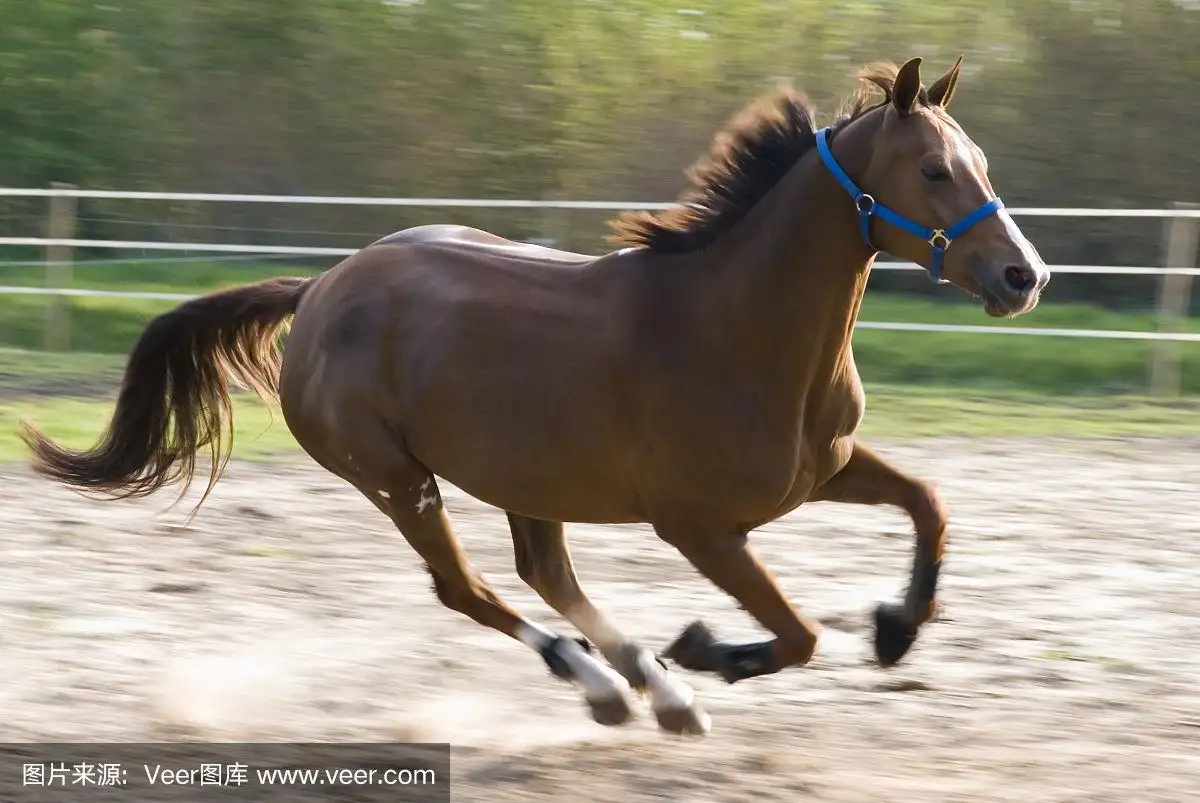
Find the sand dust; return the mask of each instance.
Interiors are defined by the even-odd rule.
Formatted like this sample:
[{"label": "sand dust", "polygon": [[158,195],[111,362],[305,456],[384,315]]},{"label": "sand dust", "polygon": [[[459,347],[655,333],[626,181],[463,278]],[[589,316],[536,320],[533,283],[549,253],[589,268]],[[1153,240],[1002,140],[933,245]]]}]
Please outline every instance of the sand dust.
[{"label": "sand dust", "polygon": [[[823,642],[812,666],[731,686],[709,677],[687,675],[713,718],[713,733],[701,741],[660,734],[647,710],[623,729],[591,723],[577,691],[552,677],[530,651],[439,607],[413,553],[358,493],[304,459],[275,464],[235,464],[189,529],[180,527],[189,505],[163,513],[171,495],[138,503],[96,503],[34,478],[20,467],[0,468],[0,507],[5,545],[0,582],[0,715],[8,741],[446,740],[453,743],[455,803],[523,801],[967,801],[1181,803],[1200,792],[1200,442],[974,443],[946,440],[880,448],[904,468],[939,484],[951,515],[951,542],[941,584],[944,614],[901,667],[886,673],[868,662],[867,612],[874,601],[900,592],[910,564],[910,525],[898,511],[826,504],[809,506],[754,534],[755,546],[793,599],[824,624]],[[568,526],[574,557],[587,592],[631,635],[659,649],[698,616],[726,637],[760,637],[755,624],[643,527]],[[569,630],[515,575],[504,515],[444,486],[448,507],[474,561],[511,605],[553,627]]]}]

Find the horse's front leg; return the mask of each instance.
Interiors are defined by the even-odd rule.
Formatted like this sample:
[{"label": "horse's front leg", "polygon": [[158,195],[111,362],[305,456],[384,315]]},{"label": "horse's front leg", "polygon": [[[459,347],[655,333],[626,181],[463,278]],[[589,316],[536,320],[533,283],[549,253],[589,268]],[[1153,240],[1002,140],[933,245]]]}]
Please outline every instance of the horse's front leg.
[{"label": "horse's front leg", "polygon": [[935,491],[929,484],[908,476],[885,462],[864,445],[856,444],[847,465],[812,495],[809,501],[827,501],[873,505],[893,505],[907,512],[914,524],[916,536],[911,579],[903,604],[881,603],[876,607],[874,647],[879,663],[884,666],[894,666],[907,652],[915,641],[918,629],[935,616],[937,583],[946,541],[946,512]]},{"label": "horse's front leg", "polygon": [[693,622],[662,654],[687,669],[716,673],[730,683],[757,676],[776,673],[788,667],[806,665],[814,654],[818,639],[816,624],[805,619],[784,595],[769,572],[750,551],[745,534],[733,528],[718,528],[711,526],[667,526],[656,522],[655,528],[661,538],[671,544],[704,576],[736,600],[746,611],[775,636],[774,640],[748,643],[720,642],[702,622]]}]

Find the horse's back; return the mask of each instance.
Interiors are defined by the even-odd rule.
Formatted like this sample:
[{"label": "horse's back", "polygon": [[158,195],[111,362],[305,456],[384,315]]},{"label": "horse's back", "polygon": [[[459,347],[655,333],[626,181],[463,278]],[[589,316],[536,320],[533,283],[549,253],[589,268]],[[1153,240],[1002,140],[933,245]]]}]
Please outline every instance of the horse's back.
[{"label": "horse's back", "polygon": [[547,263],[558,265],[584,265],[594,261],[594,257],[531,243],[513,241],[479,229],[460,225],[446,224],[431,224],[401,230],[373,242],[368,248],[392,245],[421,245],[444,246],[481,256],[493,256],[500,259],[517,259],[524,262]]},{"label": "horse's back", "polygon": [[[297,311],[284,355],[283,385],[288,424],[309,453],[337,458],[359,437],[375,443],[395,434],[418,461],[473,495],[505,510],[530,510],[551,517],[574,510],[589,518],[636,519],[636,500],[627,489],[633,465],[626,428],[634,417],[624,401],[636,395],[629,384],[639,372],[630,360],[629,301],[636,287],[619,259],[594,258],[513,242],[467,227],[434,225],[405,230],[380,239],[316,280]],[[572,460],[572,482],[565,483],[554,462],[528,461],[509,477],[492,469],[543,441]],[[537,504],[542,493],[555,497],[555,505]]]},{"label": "horse's back", "polygon": [[538,362],[564,386],[579,386],[587,377],[578,376],[581,366],[609,364],[628,339],[623,333],[628,315],[629,284],[623,272],[604,269],[613,261],[513,241],[470,227],[438,224],[405,229],[375,241],[313,281],[293,319],[288,349],[293,361],[328,364],[332,372],[323,378],[368,376],[382,361],[411,389],[460,374],[462,364],[486,366],[473,374],[505,375],[497,381],[516,386],[530,363]]}]

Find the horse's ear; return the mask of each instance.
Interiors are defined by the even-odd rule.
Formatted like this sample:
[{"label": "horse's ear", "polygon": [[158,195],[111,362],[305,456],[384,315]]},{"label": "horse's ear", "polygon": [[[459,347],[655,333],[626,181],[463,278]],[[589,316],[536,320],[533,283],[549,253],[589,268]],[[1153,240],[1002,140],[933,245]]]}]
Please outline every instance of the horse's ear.
[{"label": "horse's ear", "polygon": [[900,116],[906,116],[912,112],[921,88],[921,82],[919,70],[922,59],[914,56],[899,69],[895,79],[892,95],[892,104]]},{"label": "horse's ear", "polygon": [[936,80],[928,90],[928,96],[930,103],[943,107],[947,107],[954,93],[963,59],[961,54],[951,69]]}]

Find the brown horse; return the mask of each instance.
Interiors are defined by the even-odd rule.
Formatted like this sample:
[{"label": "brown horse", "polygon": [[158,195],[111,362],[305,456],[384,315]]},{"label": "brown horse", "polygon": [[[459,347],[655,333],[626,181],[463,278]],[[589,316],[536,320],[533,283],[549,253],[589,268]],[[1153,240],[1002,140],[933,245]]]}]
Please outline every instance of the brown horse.
[{"label": "brown horse", "polygon": [[[625,215],[615,226],[624,249],[595,258],[506,241],[485,232],[454,226],[423,226],[388,235],[311,280],[279,278],[202,296],[152,320],[131,353],[112,423],[93,451],[68,452],[27,426],[25,436],[43,476],[110,498],[145,496],[170,483],[190,483],[201,447],[213,454],[210,492],[231,447],[229,378],[279,402],[290,430],[311,458],[358,489],[392,522],[426,563],[441,603],[538,651],[553,673],[580,684],[596,721],[618,725],[631,717],[631,689],[646,694],[662,728],[675,732],[706,733],[710,722],[686,683],[650,651],[626,638],[584,595],[572,566],[561,522],[647,523],[710,581],[735,599],[775,638],[757,643],[724,643],[696,621],[663,654],[688,670],[717,673],[729,682],[803,665],[815,654],[818,629],[791,604],[747,545],[748,532],[812,500],[898,506],[911,516],[917,534],[911,578],[903,603],[876,607],[874,648],[882,666],[897,663],[935,612],[935,591],[945,543],[946,514],[932,487],[889,465],[854,438],[865,408],[850,341],[874,256],[882,250],[920,264],[982,301],[991,316],[1032,310],[1049,276],[1043,261],[1003,210],[988,180],[984,156],[946,111],[962,60],[926,89],[915,58],[904,65],[866,67],[852,104],[832,127],[818,131],[805,99],[786,91],[749,109],[718,141],[681,207],[659,214]],[[448,521],[435,476],[508,513],[519,576],[585,637],[562,638],[510,609],[472,568]],[[286,347],[278,337],[292,316]]]}]

